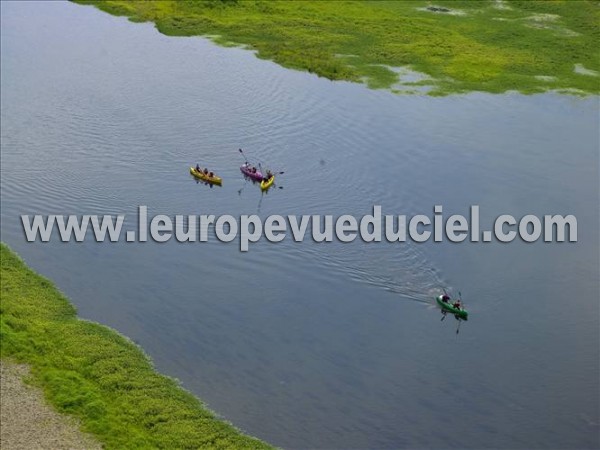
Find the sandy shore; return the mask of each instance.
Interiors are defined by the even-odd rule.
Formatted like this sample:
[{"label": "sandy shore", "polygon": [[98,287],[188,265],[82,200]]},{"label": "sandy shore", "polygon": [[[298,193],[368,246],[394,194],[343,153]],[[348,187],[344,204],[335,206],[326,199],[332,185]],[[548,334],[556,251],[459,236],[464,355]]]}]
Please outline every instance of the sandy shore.
[{"label": "sandy shore", "polygon": [[2,360],[0,364],[0,424],[0,446],[1,450],[25,449],[102,449],[101,445],[90,436],[81,432],[77,420],[59,413],[46,404],[41,390],[25,384],[22,380],[29,372],[28,366]]}]

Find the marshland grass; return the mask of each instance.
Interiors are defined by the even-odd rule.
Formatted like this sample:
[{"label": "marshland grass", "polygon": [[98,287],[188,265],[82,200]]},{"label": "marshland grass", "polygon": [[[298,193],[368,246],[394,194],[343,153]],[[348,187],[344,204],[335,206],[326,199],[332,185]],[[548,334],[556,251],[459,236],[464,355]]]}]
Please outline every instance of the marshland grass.
[{"label": "marshland grass", "polygon": [[[74,0],[82,4],[91,4],[109,13],[126,16],[134,22],[154,22],[161,33],[173,36],[209,36],[221,45],[244,45],[257,51],[258,57],[275,61],[285,67],[308,71],[329,79],[362,82],[373,88],[385,88],[400,92],[427,91],[433,96],[473,91],[538,93],[550,90],[581,95],[600,93],[600,51],[600,4],[597,0],[569,1],[550,0],[424,1],[192,0],[171,1]],[[403,82],[393,68],[405,68],[425,74],[425,80]],[[576,67],[584,67],[589,72],[577,71]]]},{"label": "marshland grass", "polygon": [[33,382],[43,388],[47,400],[60,411],[71,414],[79,418],[85,431],[92,433],[107,448],[119,449],[134,448],[271,448],[263,442],[244,435],[237,429],[216,417],[195,397],[180,387],[176,381],[157,373],[148,358],[139,347],[113,330],[98,324],[78,319],[74,308],[50,281],[33,272],[5,244],[0,244],[1,270],[0,333],[2,359],[7,357],[31,365]]}]

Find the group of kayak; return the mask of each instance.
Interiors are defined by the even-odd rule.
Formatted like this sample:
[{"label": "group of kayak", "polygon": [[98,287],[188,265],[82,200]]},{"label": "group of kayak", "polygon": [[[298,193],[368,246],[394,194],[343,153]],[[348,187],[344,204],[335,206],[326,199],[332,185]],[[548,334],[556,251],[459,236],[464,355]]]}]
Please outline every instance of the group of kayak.
[{"label": "group of kayak", "polygon": [[264,190],[268,189],[275,181],[275,176],[270,170],[266,170],[264,175],[257,167],[252,165],[246,161],[240,168],[241,172],[246,176],[255,181],[260,182],[261,189]]},{"label": "group of kayak", "polygon": [[[250,163],[246,160],[240,167],[240,170],[244,176],[252,180],[260,183],[261,190],[265,191],[273,185],[275,180],[275,174],[268,169],[263,173],[261,169]],[[461,299],[452,300],[444,289],[444,293],[435,297],[437,303],[441,308],[443,313],[450,312],[460,319],[467,320],[468,316],[468,312],[464,308]],[[201,168],[197,163],[195,167],[190,167],[190,171],[192,175],[208,183],[222,185],[222,179],[206,168]],[[243,151],[239,148],[239,152],[243,154]]]},{"label": "group of kayak", "polygon": [[[260,169],[246,161],[240,168],[240,171],[247,177],[255,181],[260,183],[261,190],[265,191],[273,185],[275,180],[275,175],[272,171],[267,170],[263,173]],[[201,168],[197,163],[195,167],[190,167],[190,173],[197,178],[209,183],[220,185],[222,184],[222,179],[206,168]],[[242,153],[241,148],[239,153]]]}]

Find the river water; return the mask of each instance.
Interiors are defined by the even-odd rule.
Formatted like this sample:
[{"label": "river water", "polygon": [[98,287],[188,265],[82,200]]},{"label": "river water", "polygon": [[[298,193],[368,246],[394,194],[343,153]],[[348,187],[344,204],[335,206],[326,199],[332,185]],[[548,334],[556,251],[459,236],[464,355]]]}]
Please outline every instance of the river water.
[{"label": "river water", "polygon": [[[248,433],[286,448],[553,448],[598,447],[599,426],[599,106],[597,97],[584,99],[550,94],[533,96],[473,94],[440,98],[397,95],[282,68],[243,49],[218,47],[204,38],[166,38],[150,24],[135,24],[88,7],[58,2],[2,2],[2,151],[1,155],[2,237],[33,268],[56,282],[77,306],[80,316],[112,326],[143,346],[161,372],[176,377],[218,413]],[[374,204],[382,205],[384,214],[430,214],[438,203],[446,214],[468,214],[469,205],[480,204],[482,228],[489,228],[499,214],[574,214],[578,221],[578,243],[362,243],[269,242],[262,240],[241,254],[238,243],[95,243],[25,242],[20,214],[126,214],[126,228],[135,225],[137,205],[147,205],[151,214],[351,214],[359,216],[370,212]],[[266,195],[241,177],[239,148],[285,173]],[[443,321],[432,297],[443,287],[462,292],[471,320],[460,324],[450,316]],[[210,188],[191,179],[188,167],[203,161],[225,178],[223,187]]]}]

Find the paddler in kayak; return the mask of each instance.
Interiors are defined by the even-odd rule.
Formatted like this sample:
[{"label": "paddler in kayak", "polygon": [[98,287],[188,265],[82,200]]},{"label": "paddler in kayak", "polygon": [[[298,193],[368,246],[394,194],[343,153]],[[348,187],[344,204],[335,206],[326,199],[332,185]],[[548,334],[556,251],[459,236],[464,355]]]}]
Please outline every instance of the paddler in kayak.
[{"label": "paddler in kayak", "polygon": [[[201,169],[199,165],[200,164],[196,164],[196,165],[195,169],[197,173],[207,175],[209,175],[209,172],[207,168]],[[210,172],[211,174],[213,173],[211,172]]]},{"label": "paddler in kayak", "polygon": [[450,298],[447,294],[443,294],[441,298],[444,303],[449,303]]},{"label": "paddler in kayak", "polygon": [[267,181],[270,180],[273,176],[272,172],[269,170],[267,170],[266,175],[267,176],[263,178],[263,181]]},{"label": "paddler in kayak", "polygon": [[461,310],[461,306],[462,306],[460,302],[460,300],[456,300],[453,304],[452,306],[457,309],[460,310]]}]

